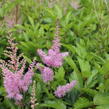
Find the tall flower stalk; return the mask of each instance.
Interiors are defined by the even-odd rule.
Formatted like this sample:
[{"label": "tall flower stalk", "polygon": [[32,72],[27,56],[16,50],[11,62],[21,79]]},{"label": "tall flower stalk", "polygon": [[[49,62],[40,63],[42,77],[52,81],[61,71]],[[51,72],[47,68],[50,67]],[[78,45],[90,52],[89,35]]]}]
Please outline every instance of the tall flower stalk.
[{"label": "tall flower stalk", "polygon": [[62,66],[64,58],[64,57],[68,56],[68,52],[60,52],[60,46],[61,48],[59,33],[59,24],[57,23],[55,36],[53,42],[53,43],[50,49],[49,48],[47,55],[42,49],[38,49],[37,52],[41,58],[44,64],[45,64],[50,67],[57,67],[57,68],[61,66]]},{"label": "tall flower stalk", "polygon": [[32,78],[34,74],[33,70],[34,64],[33,62],[28,68],[28,71],[24,74],[26,66],[26,60],[24,59],[22,54],[18,55],[18,48],[16,47],[17,45],[14,41],[14,40],[11,36],[10,38],[9,36],[8,41],[10,45],[5,52],[4,55],[8,57],[9,59],[8,61],[2,60],[1,61],[0,67],[1,67],[3,73],[4,85],[5,88],[7,93],[7,97],[11,99],[14,99],[17,103],[17,101],[21,101],[23,98],[22,92],[26,92],[27,91],[29,86],[32,82]]},{"label": "tall flower stalk", "polygon": [[36,83],[37,82],[33,81],[32,91],[31,96],[31,109],[35,109],[35,108],[38,103],[35,102],[37,101],[35,92],[36,90],[35,91],[36,86],[35,88]]}]

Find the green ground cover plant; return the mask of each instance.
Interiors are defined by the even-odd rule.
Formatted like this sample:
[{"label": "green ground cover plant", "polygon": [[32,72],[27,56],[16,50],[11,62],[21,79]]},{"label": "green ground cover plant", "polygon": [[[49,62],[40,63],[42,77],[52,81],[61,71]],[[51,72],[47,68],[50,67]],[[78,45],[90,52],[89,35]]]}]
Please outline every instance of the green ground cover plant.
[{"label": "green ground cover plant", "polygon": [[[109,0],[0,0],[0,109],[109,109],[109,90],[108,86],[109,82],[109,31]],[[12,85],[17,81],[18,85]],[[14,92],[17,90],[16,95]],[[14,93],[13,95],[9,93]]]}]

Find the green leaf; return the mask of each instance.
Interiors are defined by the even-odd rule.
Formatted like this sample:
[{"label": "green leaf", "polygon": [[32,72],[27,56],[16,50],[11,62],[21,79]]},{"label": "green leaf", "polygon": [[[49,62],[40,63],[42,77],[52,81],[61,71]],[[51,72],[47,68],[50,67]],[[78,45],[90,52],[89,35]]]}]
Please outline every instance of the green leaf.
[{"label": "green leaf", "polygon": [[109,72],[109,60],[105,62],[105,63],[100,70],[101,74],[105,74]]},{"label": "green leaf", "polygon": [[69,78],[70,81],[74,80],[78,80],[77,81],[76,87],[81,88],[83,87],[83,81],[82,77],[80,73],[72,72],[72,73]]},{"label": "green leaf", "polygon": [[34,22],[32,18],[33,17],[28,16],[28,18],[30,22],[34,29]]},{"label": "green leaf", "polygon": [[72,60],[70,56],[69,56],[65,58],[65,60],[71,67],[76,73],[80,73],[79,69],[78,68],[73,60],[73,58]]},{"label": "green leaf", "polygon": [[44,8],[46,12],[50,17],[55,18],[56,18],[56,17],[53,10],[51,10],[48,8]]},{"label": "green leaf", "polygon": [[28,63],[32,63],[31,59],[24,55],[23,56]]},{"label": "green leaf", "polygon": [[5,99],[5,101],[4,101],[6,105],[10,107],[12,109],[16,109],[16,107],[9,99]]},{"label": "green leaf", "polygon": [[63,67],[60,67],[58,71],[55,75],[55,78],[58,80],[64,80],[64,78],[65,72]]},{"label": "green leaf", "polygon": [[80,57],[85,59],[87,56],[88,51],[87,53],[85,42],[82,40],[80,40],[80,44],[77,43],[76,52],[78,55]]},{"label": "green leaf", "polygon": [[109,105],[100,105],[102,106],[98,106],[94,109],[109,109]]},{"label": "green leaf", "polygon": [[65,60],[71,67],[74,71],[70,76],[70,81],[73,80],[77,80],[77,81],[78,86],[77,84],[78,88],[82,88],[83,86],[83,80],[80,72],[79,71],[79,70],[75,63],[71,58],[72,57],[66,57]]},{"label": "green leaf", "polygon": [[106,79],[104,84],[105,86],[106,91],[109,91],[109,86],[108,88],[109,84],[109,79]]},{"label": "green leaf", "polygon": [[96,84],[98,80],[97,79],[98,75],[98,71],[93,71],[91,76],[89,77],[85,83],[85,87],[90,88],[94,86]]},{"label": "green leaf", "polygon": [[72,14],[71,10],[70,13],[69,11],[65,18],[65,25],[67,25],[71,19]]},{"label": "green leaf", "polygon": [[55,5],[55,12],[57,16],[57,18],[61,19],[62,17],[62,12],[61,8],[57,5]]},{"label": "green leaf", "polygon": [[4,94],[5,92],[5,88],[4,87],[0,87],[0,94]]},{"label": "green leaf", "polygon": [[70,44],[62,44],[62,45],[72,52],[74,55],[76,52],[76,51],[75,48],[76,50],[75,46],[74,46]]},{"label": "green leaf", "polygon": [[79,63],[83,77],[89,77],[91,74],[89,61],[84,60],[80,58],[78,58]]},{"label": "green leaf", "polygon": [[65,103],[64,105],[62,101],[47,101],[43,104],[40,105],[43,107],[50,107],[56,109],[66,109]]},{"label": "green leaf", "polygon": [[109,94],[97,94],[96,96],[95,94],[94,100],[94,104],[97,105],[109,105]]},{"label": "green leaf", "polygon": [[42,94],[42,89],[40,88],[42,88],[40,83],[38,82],[36,86],[36,93],[37,99],[40,99],[42,95],[41,92]]},{"label": "green leaf", "polygon": [[87,88],[82,88],[81,91],[85,93],[86,94],[87,94],[93,97],[97,94],[97,91],[93,89]]},{"label": "green leaf", "polygon": [[90,53],[93,57],[102,63],[104,63],[105,62],[103,58],[99,56],[94,53]]},{"label": "green leaf", "polygon": [[80,109],[87,108],[93,104],[93,103],[88,100],[88,99],[84,97],[82,98],[80,97],[76,102],[74,105],[74,109]]}]

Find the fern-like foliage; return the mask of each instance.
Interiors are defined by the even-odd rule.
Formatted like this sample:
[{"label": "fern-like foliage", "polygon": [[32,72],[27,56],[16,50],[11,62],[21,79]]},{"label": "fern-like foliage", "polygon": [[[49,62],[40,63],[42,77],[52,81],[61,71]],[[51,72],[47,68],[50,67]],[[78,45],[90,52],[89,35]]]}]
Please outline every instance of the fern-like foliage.
[{"label": "fern-like foliage", "polygon": [[82,88],[82,92],[92,97],[94,97],[97,93],[97,91],[89,88]]},{"label": "fern-like foliage", "polygon": [[87,108],[93,105],[93,102],[88,100],[88,99],[84,97],[80,97],[76,102],[74,105],[74,109],[82,109]]}]

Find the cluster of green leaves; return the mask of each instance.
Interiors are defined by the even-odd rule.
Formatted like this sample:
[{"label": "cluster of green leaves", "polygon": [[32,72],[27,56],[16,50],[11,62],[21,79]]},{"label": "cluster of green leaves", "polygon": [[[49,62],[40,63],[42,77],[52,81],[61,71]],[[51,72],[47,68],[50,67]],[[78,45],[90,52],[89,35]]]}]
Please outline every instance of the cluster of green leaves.
[{"label": "cluster of green leaves", "polygon": [[[0,58],[4,58],[3,51],[8,43],[7,42],[5,37],[7,36],[9,32],[13,32],[12,33],[18,43],[19,51],[24,53],[24,58],[30,63],[32,59],[40,60],[36,52],[38,48],[46,49],[50,48],[52,40],[55,34],[56,21],[59,20],[60,26],[60,33],[62,45],[62,51],[69,51],[69,57],[65,58],[65,62],[63,66],[58,69],[54,69],[55,74],[54,81],[48,85],[43,83],[40,73],[38,72],[35,73],[34,79],[36,82],[36,96],[38,104],[36,109],[109,109],[109,86],[108,88],[109,80],[109,73],[108,75],[109,69],[109,13],[108,15],[109,9],[109,5],[108,0],[77,0],[80,4],[80,8],[76,10],[71,6],[72,0],[56,0],[57,2],[51,6],[52,0],[45,1],[45,0],[18,0],[10,1],[6,0],[4,3],[4,0],[0,2],[0,25],[2,21],[2,23],[5,16],[10,12],[18,5],[19,6],[20,16],[23,23],[15,25],[12,29],[8,28],[3,24],[0,28]],[[73,80],[77,80],[77,84],[75,88],[63,98],[61,99],[56,98],[53,93],[56,88],[59,84],[62,85]],[[4,102],[0,103],[0,109],[17,109],[17,108],[10,99],[5,99]],[[3,86],[2,80],[0,80],[0,95],[6,96]],[[26,109],[30,108],[28,103]],[[28,92],[31,93],[31,86]]]}]

